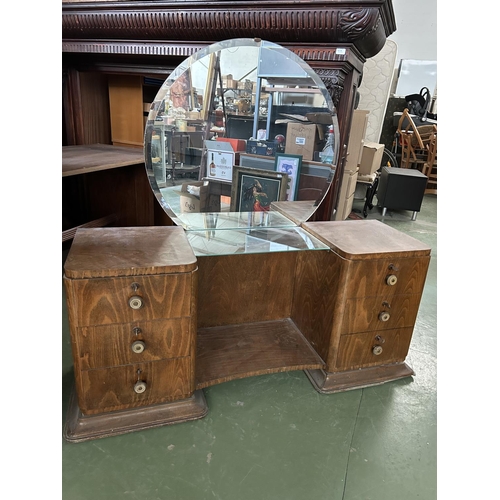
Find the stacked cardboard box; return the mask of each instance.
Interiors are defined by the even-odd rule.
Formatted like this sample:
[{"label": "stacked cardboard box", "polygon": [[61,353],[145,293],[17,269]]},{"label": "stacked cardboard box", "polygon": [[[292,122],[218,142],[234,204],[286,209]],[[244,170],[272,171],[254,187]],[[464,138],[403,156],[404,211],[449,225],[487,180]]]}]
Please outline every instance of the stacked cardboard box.
[{"label": "stacked cardboard box", "polygon": [[352,120],[347,151],[347,156],[345,166],[346,169],[352,170],[359,166],[361,158],[368,120],[369,111],[365,110],[354,110]]},{"label": "stacked cardboard box", "polygon": [[369,111],[363,110],[354,110],[352,120],[347,151],[347,156],[344,169],[344,173],[341,181],[337,209],[333,220],[346,220],[352,210],[356,185],[363,148],[365,134],[366,132]]},{"label": "stacked cardboard box", "polygon": [[335,213],[334,220],[343,220],[347,219],[352,210],[352,208],[359,168],[357,167],[353,170],[345,168],[339,194],[339,200],[337,212]]},{"label": "stacked cardboard box", "polygon": [[304,123],[289,122],[287,125],[287,129],[285,147],[285,153],[287,154],[302,155],[302,160],[313,160],[314,153],[317,149],[317,125],[313,123],[306,124]]},{"label": "stacked cardboard box", "polygon": [[363,146],[362,154],[360,163],[359,168],[359,175],[370,175],[377,171],[381,167],[381,163],[385,145],[381,144],[372,142],[365,142]]}]

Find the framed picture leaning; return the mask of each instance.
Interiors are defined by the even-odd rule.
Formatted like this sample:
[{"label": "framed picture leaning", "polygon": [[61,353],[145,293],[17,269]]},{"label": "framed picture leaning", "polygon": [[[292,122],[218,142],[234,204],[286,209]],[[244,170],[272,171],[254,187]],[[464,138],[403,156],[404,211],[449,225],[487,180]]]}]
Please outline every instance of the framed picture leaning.
[{"label": "framed picture leaning", "polygon": [[275,201],[285,201],[289,179],[287,174],[275,171],[258,169],[247,167],[233,166],[233,174],[232,183],[230,212],[243,212],[256,211],[265,212],[270,210],[271,203]]},{"label": "framed picture leaning", "polygon": [[298,191],[302,159],[302,155],[296,155],[281,153],[277,153],[275,156],[275,171],[278,172],[287,174],[289,178],[289,183],[286,195],[286,201],[296,201],[298,196]]}]

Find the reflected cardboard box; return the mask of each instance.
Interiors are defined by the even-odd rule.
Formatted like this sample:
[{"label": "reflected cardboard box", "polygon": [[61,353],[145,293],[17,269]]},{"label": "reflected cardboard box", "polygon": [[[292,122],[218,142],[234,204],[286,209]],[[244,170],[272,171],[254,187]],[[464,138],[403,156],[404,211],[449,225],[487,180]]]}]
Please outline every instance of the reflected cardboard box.
[{"label": "reflected cardboard box", "polygon": [[[238,164],[239,160],[239,153],[233,149],[233,143],[231,141],[221,140],[206,140],[205,145],[207,152],[207,172],[206,177],[210,179],[219,180],[232,181],[232,175],[233,165]],[[237,139],[232,141],[238,141]]]},{"label": "reflected cardboard box", "polygon": [[287,125],[285,148],[285,153],[288,154],[301,155],[303,160],[313,160],[315,150],[317,150],[317,124],[309,124],[289,122]]},{"label": "reflected cardboard box", "polygon": [[198,213],[203,212],[220,212],[220,197],[212,194],[210,194],[210,188],[208,182],[200,181],[192,181],[194,182],[183,183],[181,187],[180,202],[180,207],[181,213],[187,213],[194,212]]}]

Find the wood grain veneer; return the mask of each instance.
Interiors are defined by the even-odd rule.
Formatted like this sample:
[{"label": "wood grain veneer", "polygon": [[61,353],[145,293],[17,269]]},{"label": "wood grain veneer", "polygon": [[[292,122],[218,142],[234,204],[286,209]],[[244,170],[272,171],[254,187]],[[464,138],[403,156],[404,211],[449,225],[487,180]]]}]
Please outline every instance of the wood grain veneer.
[{"label": "wood grain veneer", "polygon": [[[308,311],[298,299],[297,312],[297,323],[305,335],[325,360],[325,369],[307,371],[309,378],[318,391],[327,393],[378,384],[414,374],[404,362],[409,349],[430,259],[430,248],[421,242],[378,221],[366,221],[312,222],[303,224],[304,229],[312,233],[331,248],[331,252],[322,258],[321,266],[338,279],[334,282],[318,274],[318,284],[328,299],[320,299],[318,292],[314,295],[314,282],[308,282],[314,271],[303,272],[298,265],[297,279],[306,284],[308,293],[313,294]],[[303,265],[310,269],[315,266],[313,261]],[[316,313],[323,320],[313,320]],[[397,369],[392,368],[395,364],[403,365]]]},{"label": "wood grain veneer", "polygon": [[198,329],[196,380],[197,389],[231,380],[264,374],[324,367],[323,361],[311,347],[294,324],[290,319],[277,321],[269,321]]},{"label": "wood grain veneer", "polygon": [[[380,366],[404,361],[409,348],[413,330],[413,327],[392,330],[376,331],[371,331],[341,336],[338,352],[339,352],[336,364],[336,371],[350,370],[354,370],[370,366]],[[382,348],[382,353],[376,356],[373,352],[373,347],[377,345]]]},{"label": "wood grain veneer", "polygon": [[[187,356],[191,355],[190,328],[190,318],[179,318],[139,322],[133,322],[129,324],[116,324],[101,326],[84,327],[80,328],[77,337],[78,353],[81,369],[91,369],[161,360],[161,359]],[[130,346],[136,341],[143,341],[146,347],[144,351],[140,353],[133,352]],[[139,329],[138,334],[133,330]],[[98,345],[99,349],[94,348]]]},{"label": "wood grain veneer", "polygon": [[200,328],[289,318],[294,287],[294,273],[298,252],[276,253],[264,254],[244,254],[220,256],[198,256],[198,327]]},{"label": "wood grain veneer", "polygon": [[185,236],[183,228],[177,226],[165,227],[152,226],[138,228],[132,227],[79,229],[75,236],[73,247],[66,260],[64,268],[66,276],[72,279],[147,275],[166,273],[179,273],[191,271],[196,269],[196,258]]},{"label": "wood grain veneer", "polygon": [[[75,376],[76,408],[70,408],[65,434],[69,440],[79,441],[151,426],[205,416],[206,404],[198,395],[194,404],[192,398],[195,393],[197,272],[196,261],[182,227],[148,227],[144,228],[98,228],[78,230],[66,260],[64,282],[66,290]],[[127,412],[124,421],[115,428],[114,412]],[[138,309],[132,308],[129,299],[137,297],[142,303]],[[137,382],[145,384],[145,390],[134,389]],[[139,341],[139,353],[131,348],[136,346]],[[132,409],[139,409],[135,420]]]},{"label": "wood grain veneer", "polygon": [[374,220],[357,220],[355,221],[339,221],[333,224],[323,221],[302,223],[302,227],[325,243],[341,257],[357,260],[382,258],[386,254],[390,254],[391,258],[407,258],[430,255],[430,247],[416,239],[389,226],[380,221]]},{"label": "wood grain veneer", "polygon": [[[114,412],[126,412],[127,423],[119,432],[127,432],[134,428],[133,410],[138,409],[137,425],[152,425],[152,414],[162,414],[168,424],[174,420],[168,404],[175,405],[182,420],[192,410],[191,418],[199,418],[203,410],[191,400],[203,388],[235,379],[292,370],[304,370],[318,392],[329,393],[374,385],[412,375],[413,371],[405,363],[412,336],[430,257],[430,249],[423,244],[377,221],[305,223],[304,228],[321,239],[330,249],[253,254],[194,256],[183,229],[178,227],[144,228],[99,228],[78,230],[67,261],[65,278],[75,370],[75,382],[79,410],[72,409],[67,435],[76,440],[90,439],[111,433]],[[129,307],[128,300],[133,293],[141,298],[143,306],[136,310]],[[136,339],[144,342],[146,349],[139,353],[132,352],[131,345]],[[137,381],[146,382],[147,390],[139,394],[133,390]]]},{"label": "wood grain veneer", "polygon": [[[189,315],[191,307],[190,301],[191,281],[191,273],[150,276],[138,276],[118,278],[105,278],[74,280],[65,278],[68,292],[73,300],[77,305],[74,310],[73,317],[79,326],[119,323],[162,318],[172,318]],[[140,309],[135,310],[129,307],[128,300],[132,296],[142,297],[143,305]],[[132,289],[134,284],[138,286],[137,290]]]},{"label": "wood grain veneer", "polygon": [[[429,256],[422,257],[404,258],[397,256],[386,259],[377,259],[377,254],[371,258],[363,261],[351,260],[349,268],[349,280],[346,284],[345,296],[349,298],[371,296],[382,296],[389,298],[397,294],[411,294],[420,293],[424,284],[429,261]],[[394,275],[398,278],[395,286],[388,287],[386,283],[386,278],[390,275]]]},{"label": "wood grain veneer", "polygon": [[331,252],[325,251],[317,251],[308,253],[301,253],[298,257],[295,272],[294,294],[292,308],[291,317],[297,326],[324,361],[328,359],[331,346],[332,331],[333,327],[332,320],[339,315],[338,309],[342,304],[334,298],[340,295],[339,289],[345,286],[347,274],[347,269],[340,265],[338,261],[332,258]]},{"label": "wood grain veneer", "polygon": [[[78,400],[82,413],[89,415],[109,411],[124,409],[187,398],[192,394],[190,378],[192,358],[184,357],[123,366],[108,367],[104,369],[88,370],[82,370],[76,378],[76,383],[81,385]],[[134,390],[134,385],[139,378],[147,383],[147,389],[143,394],[137,394]]]},{"label": "wood grain veneer", "polygon": [[[415,323],[421,298],[421,294],[412,294],[410,295],[396,295],[389,301],[380,296],[346,300],[343,315],[343,320],[341,328],[341,332],[356,333],[366,331],[375,331],[408,326],[413,326]],[[386,312],[390,314],[390,318],[386,322],[379,320],[379,313]]]}]

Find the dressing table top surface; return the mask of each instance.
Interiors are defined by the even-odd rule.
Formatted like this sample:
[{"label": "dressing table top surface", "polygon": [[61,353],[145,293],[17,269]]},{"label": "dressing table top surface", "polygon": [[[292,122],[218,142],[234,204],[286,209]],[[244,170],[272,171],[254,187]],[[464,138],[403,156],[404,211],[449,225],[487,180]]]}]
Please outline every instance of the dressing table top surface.
[{"label": "dressing table top surface", "polygon": [[190,272],[195,270],[197,266],[196,258],[191,247],[186,239],[184,230],[180,227],[172,226],[150,226],[146,227],[130,227],[82,228],[78,229],[64,267],[66,277],[76,279],[147,275],[170,273]]},{"label": "dressing table top surface", "polygon": [[373,258],[383,258],[390,254],[392,258],[400,255],[406,257],[430,256],[431,248],[418,240],[395,229],[377,220],[357,220],[355,221],[327,221],[307,222],[302,224],[303,228],[322,241],[342,257],[353,260],[362,259],[368,254]]}]

